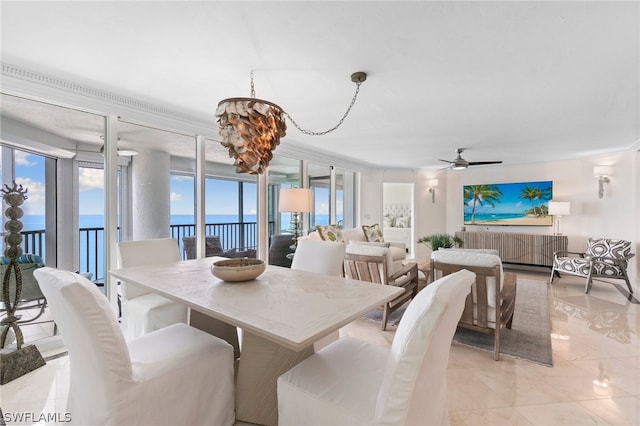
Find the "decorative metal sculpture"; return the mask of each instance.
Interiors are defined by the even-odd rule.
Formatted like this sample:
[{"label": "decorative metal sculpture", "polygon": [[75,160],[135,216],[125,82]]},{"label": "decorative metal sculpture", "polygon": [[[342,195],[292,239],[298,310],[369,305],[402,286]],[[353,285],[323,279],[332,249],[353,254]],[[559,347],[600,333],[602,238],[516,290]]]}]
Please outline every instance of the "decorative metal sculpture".
[{"label": "decorative metal sculpture", "polygon": [[[18,321],[21,317],[15,315],[19,298],[22,292],[22,275],[16,259],[22,255],[22,250],[21,246],[22,240],[21,231],[23,226],[20,219],[24,213],[20,207],[27,198],[26,194],[28,190],[19,185],[14,182],[13,187],[5,185],[4,189],[0,190],[5,201],[9,206],[5,212],[9,219],[5,224],[5,229],[9,232],[5,237],[6,248],[3,254],[11,261],[8,265],[3,278],[2,295],[7,312],[7,317],[0,322],[3,327],[2,333],[0,336],[0,347],[4,347],[9,329],[13,329],[16,337],[17,350],[21,349],[24,340],[22,333],[18,325]],[[11,300],[10,288],[12,269],[15,280],[16,287],[13,300]]]},{"label": "decorative metal sculpture", "polygon": [[[4,254],[9,260],[2,282],[2,298],[8,315],[0,323],[3,329],[0,335],[0,348],[4,348],[9,330],[13,330],[16,337],[16,351],[1,355],[0,384],[4,384],[45,364],[44,360],[35,346],[31,345],[22,348],[24,341],[18,322],[21,317],[16,315],[17,306],[22,292],[22,275],[17,260],[22,254],[22,236],[20,232],[23,226],[20,220],[23,214],[21,206],[27,198],[26,194],[29,190],[13,182],[13,187],[5,186],[0,192],[3,196],[4,200],[9,206],[4,212],[9,219],[4,226],[8,233],[5,237],[6,248]],[[11,294],[12,277],[15,284],[12,301]]]}]

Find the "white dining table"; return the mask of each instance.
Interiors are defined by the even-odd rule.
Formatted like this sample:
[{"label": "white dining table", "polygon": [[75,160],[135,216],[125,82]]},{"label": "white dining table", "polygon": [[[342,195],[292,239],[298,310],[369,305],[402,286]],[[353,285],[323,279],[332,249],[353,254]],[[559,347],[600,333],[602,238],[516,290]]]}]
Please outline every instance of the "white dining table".
[{"label": "white dining table", "polygon": [[[214,277],[210,271],[212,263],[225,258],[212,257],[151,266],[142,266],[111,270],[110,274],[115,279],[132,283],[158,294],[186,305],[191,309],[191,324],[228,340],[237,349],[237,328],[241,329],[242,337],[236,383],[236,419],[246,422],[269,425],[277,425],[277,377],[313,353],[313,343],[333,333],[353,320],[395,298],[405,290],[400,288],[268,265],[264,273],[254,280],[239,282],[226,282]],[[207,327],[207,319],[212,320],[216,325]]]}]

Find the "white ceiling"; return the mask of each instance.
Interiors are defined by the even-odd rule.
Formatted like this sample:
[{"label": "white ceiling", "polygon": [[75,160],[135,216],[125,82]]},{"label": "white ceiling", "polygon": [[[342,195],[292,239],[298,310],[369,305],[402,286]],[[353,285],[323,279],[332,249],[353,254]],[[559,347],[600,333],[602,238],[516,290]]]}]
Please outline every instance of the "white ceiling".
[{"label": "white ceiling", "polygon": [[345,111],[356,89],[349,76],[357,70],[369,73],[351,113],[339,129],[327,136],[305,136],[290,124],[283,146],[308,146],[383,167],[443,167],[439,159],[454,159],[456,147],[469,148],[462,156],[469,161],[503,160],[504,165],[599,155],[628,149],[640,140],[640,2],[596,2],[404,2],[388,1],[366,2],[212,2],[15,2],[1,1],[2,63],[20,66],[174,110],[215,126],[213,115],[218,102],[225,97],[249,96],[249,73],[255,69],[256,96],[279,104],[303,127],[318,131],[333,127]]}]

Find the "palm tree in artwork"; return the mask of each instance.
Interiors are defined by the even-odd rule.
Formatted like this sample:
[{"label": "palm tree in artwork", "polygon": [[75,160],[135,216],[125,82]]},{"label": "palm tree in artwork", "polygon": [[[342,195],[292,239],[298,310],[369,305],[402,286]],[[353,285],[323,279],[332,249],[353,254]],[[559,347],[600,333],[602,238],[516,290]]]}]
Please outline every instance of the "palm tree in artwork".
[{"label": "palm tree in artwork", "polygon": [[541,212],[540,212],[542,216],[547,216],[548,214],[548,204],[545,203],[549,201],[552,199],[552,186],[548,186],[542,189],[542,201],[546,204],[542,204],[540,207]]},{"label": "palm tree in artwork", "polygon": [[522,190],[520,194],[520,199],[529,199],[531,206],[531,211],[539,217],[540,213],[537,208],[535,204],[535,200],[539,200],[542,198],[543,194],[539,188],[533,187],[526,185]]},{"label": "palm tree in artwork", "polygon": [[464,187],[464,200],[467,206],[470,202],[472,207],[471,216],[471,224],[475,224],[475,214],[476,206],[478,205],[482,206],[486,204],[494,207],[496,203],[500,203],[500,198],[503,194],[497,186],[493,185],[470,185]]}]

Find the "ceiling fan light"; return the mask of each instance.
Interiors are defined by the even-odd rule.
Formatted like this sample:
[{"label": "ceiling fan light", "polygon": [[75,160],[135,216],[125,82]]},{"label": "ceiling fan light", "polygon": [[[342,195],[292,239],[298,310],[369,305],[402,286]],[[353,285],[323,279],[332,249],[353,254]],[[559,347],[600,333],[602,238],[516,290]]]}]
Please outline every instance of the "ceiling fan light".
[{"label": "ceiling fan light", "polygon": [[474,162],[470,162],[464,159],[461,155],[465,148],[457,148],[456,150],[457,156],[454,160],[450,161],[451,160],[444,160],[440,159],[440,160],[450,164],[449,168],[455,170],[460,170],[468,168],[470,166],[484,165],[491,164],[501,164],[503,161],[490,161]]}]

